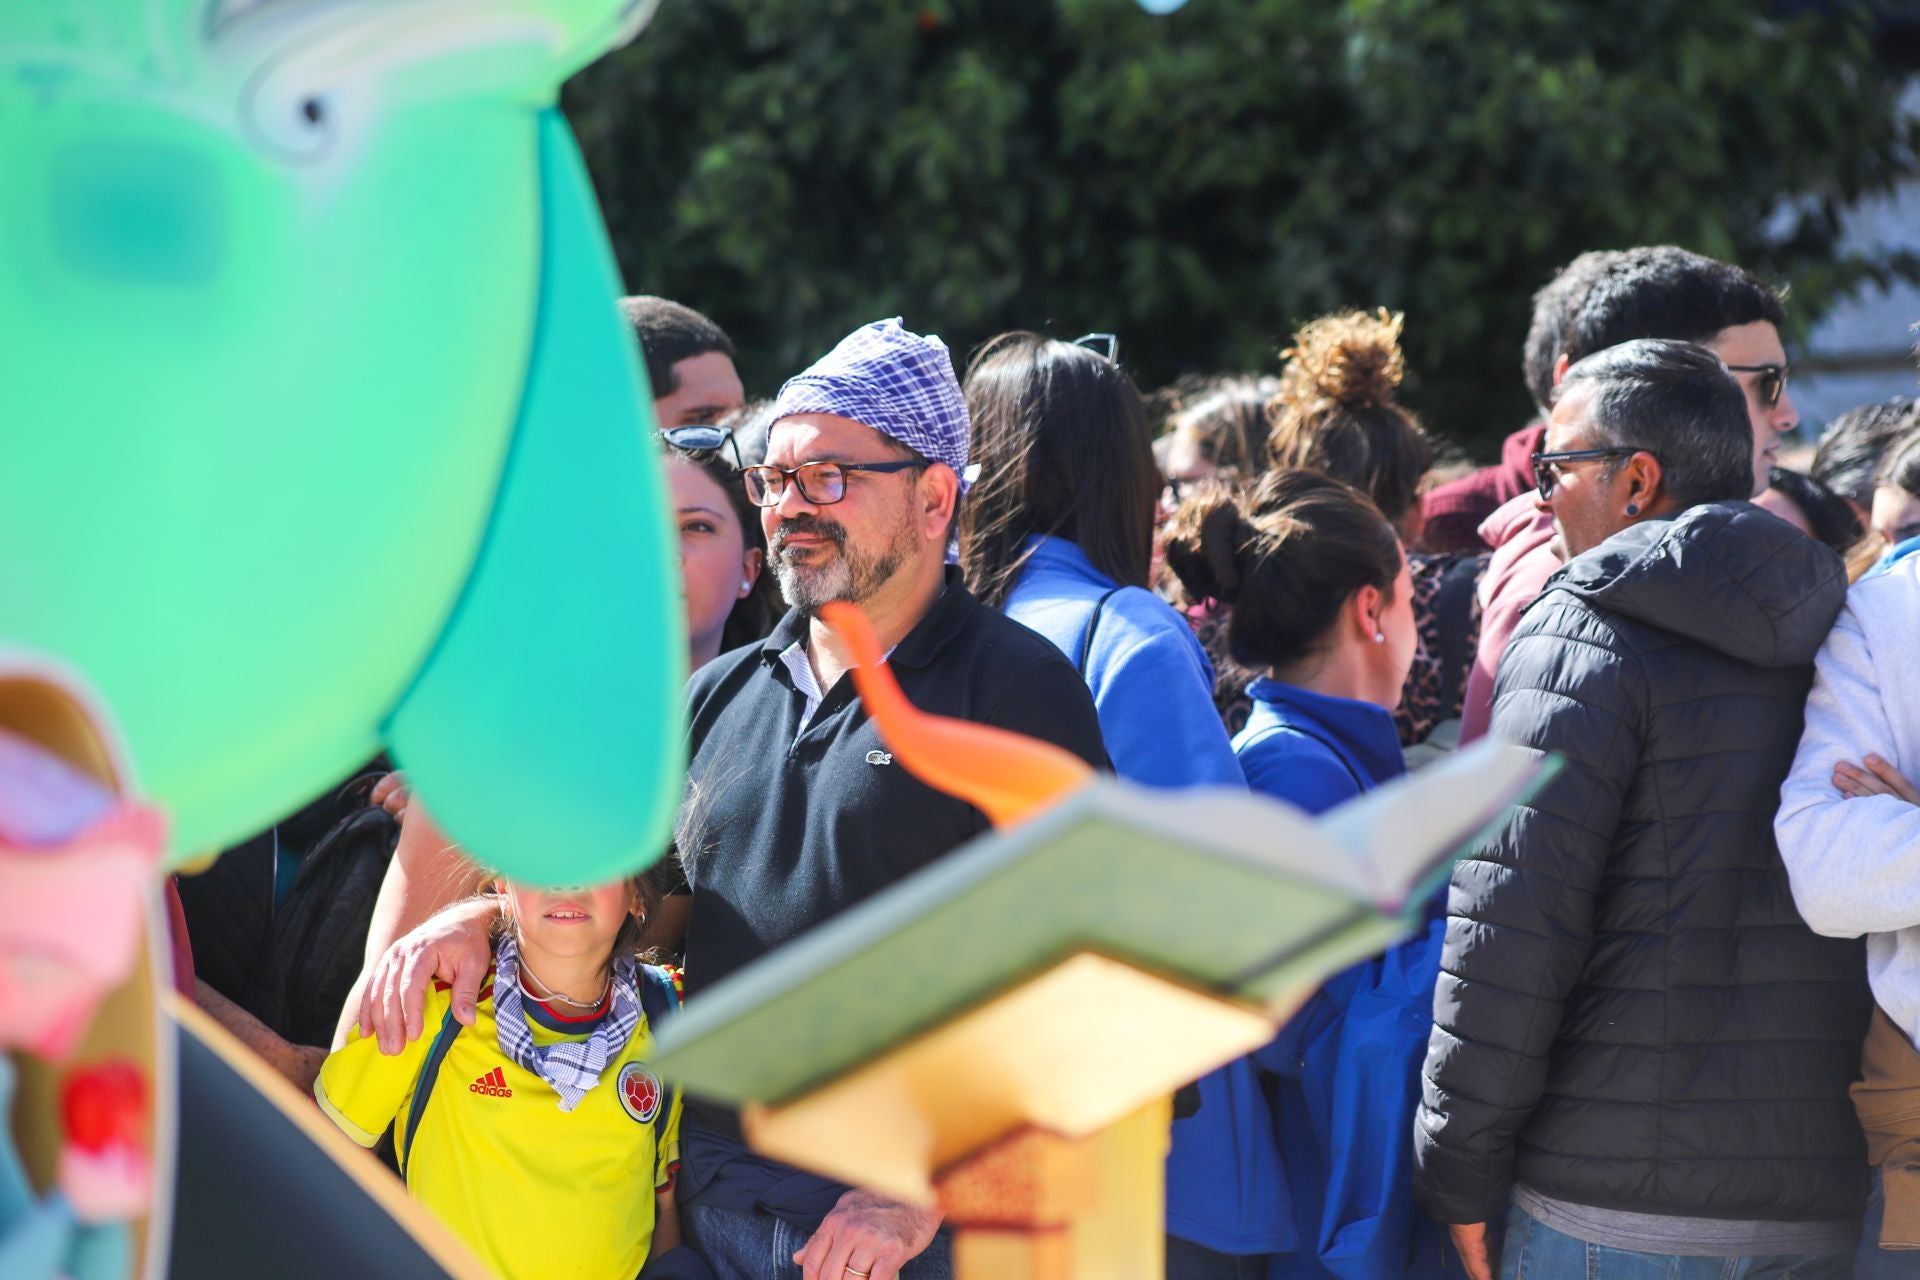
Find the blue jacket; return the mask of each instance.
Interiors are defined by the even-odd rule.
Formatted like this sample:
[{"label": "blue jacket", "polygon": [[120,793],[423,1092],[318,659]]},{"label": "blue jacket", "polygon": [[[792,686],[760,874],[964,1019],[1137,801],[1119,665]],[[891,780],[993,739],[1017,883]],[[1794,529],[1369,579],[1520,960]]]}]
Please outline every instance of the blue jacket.
[{"label": "blue jacket", "polygon": [[[1186,620],[1145,589],[1122,589],[1093,566],[1075,544],[1046,536],[1031,541],[1029,558],[1008,597],[1006,614],[1047,637],[1076,663],[1087,652],[1083,673],[1093,695],[1107,748],[1119,777],[1156,786],[1245,785],[1241,769],[1213,703],[1211,665]],[[1174,1123],[1167,1175],[1168,1232],[1225,1253],[1256,1254],[1291,1248],[1295,1239],[1267,1091],[1251,1059],[1241,1059],[1199,1080],[1200,1111]],[[1095,606],[1105,596],[1099,615],[1088,642]]]},{"label": "blue jacket", "polygon": [[[1363,1280],[1460,1275],[1441,1227],[1417,1211],[1411,1191],[1412,1132],[1421,1068],[1427,1045],[1444,919],[1434,919],[1413,939],[1334,976],[1255,1058],[1278,1077],[1274,1093],[1278,1142],[1289,1187],[1296,1246],[1269,1261],[1268,1280],[1334,1276]],[[1377,706],[1260,678],[1249,688],[1254,710],[1234,744],[1252,788],[1319,814],[1406,772],[1392,714]]]},{"label": "blue jacket", "polygon": [[[1074,543],[1053,536],[1029,539],[1030,555],[1007,598],[1004,613],[1046,637],[1075,662],[1085,649],[1089,657],[1081,673],[1092,691],[1105,745],[1118,777],[1162,787],[1246,785],[1230,741],[1212,702],[1213,669],[1188,623],[1167,604],[1145,588],[1116,589],[1114,581],[1097,570]],[[1086,643],[1095,605],[1105,596],[1089,650]]]}]

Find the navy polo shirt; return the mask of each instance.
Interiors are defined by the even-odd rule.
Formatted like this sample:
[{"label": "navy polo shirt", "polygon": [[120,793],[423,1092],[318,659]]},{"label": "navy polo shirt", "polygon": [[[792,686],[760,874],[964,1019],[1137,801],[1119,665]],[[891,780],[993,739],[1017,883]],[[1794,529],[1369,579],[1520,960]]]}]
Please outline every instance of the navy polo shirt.
[{"label": "navy polo shirt", "polygon": [[[893,760],[856,695],[850,675],[839,678],[802,732],[806,700],[778,655],[807,634],[807,619],[791,611],[764,642],[723,655],[697,672],[689,685],[690,769],[679,849],[693,898],[684,947],[688,999],[765,954],[987,831],[991,825],[980,811],[919,781]],[[977,602],[949,566],[944,594],[894,649],[888,661],[908,700],[923,711],[994,725],[1057,744],[1102,769],[1109,767],[1092,698],[1075,668],[1049,640]],[[731,1140],[738,1131],[729,1112],[687,1099],[690,1125]],[[690,1193],[715,1173],[689,1151]],[[738,1158],[777,1170],[740,1149]]]}]

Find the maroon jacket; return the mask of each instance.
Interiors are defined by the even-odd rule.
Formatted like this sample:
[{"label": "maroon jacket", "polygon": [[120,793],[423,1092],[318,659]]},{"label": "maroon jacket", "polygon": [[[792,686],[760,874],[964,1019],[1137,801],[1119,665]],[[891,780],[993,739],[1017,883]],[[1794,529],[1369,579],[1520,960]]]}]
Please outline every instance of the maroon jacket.
[{"label": "maroon jacket", "polygon": [[1538,421],[1507,437],[1503,444],[1500,463],[1430,490],[1423,498],[1425,521],[1422,545],[1433,552],[1475,552],[1491,549],[1479,533],[1480,526],[1502,505],[1532,488],[1531,454],[1540,449],[1546,426]]}]

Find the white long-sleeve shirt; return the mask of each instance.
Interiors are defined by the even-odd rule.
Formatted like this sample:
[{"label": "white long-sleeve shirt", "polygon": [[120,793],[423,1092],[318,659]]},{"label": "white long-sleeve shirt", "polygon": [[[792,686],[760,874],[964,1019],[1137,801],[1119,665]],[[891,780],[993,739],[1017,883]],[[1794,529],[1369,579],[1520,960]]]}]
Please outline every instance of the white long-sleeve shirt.
[{"label": "white long-sleeve shirt", "polygon": [[1830,937],[1866,936],[1869,984],[1880,1007],[1916,1042],[1920,1044],[1920,808],[1890,795],[1845,799],[1831,781],[1836,762],[1860,763],[1868,753],[1881,755],[1908,777],[1920,782],[1920,556],[1908,556],[1886,571],[1852,586],[1846,605],[1817,658],[1803,737],[1783,792],[1775,827],[1797,906],[1811,928]]}]

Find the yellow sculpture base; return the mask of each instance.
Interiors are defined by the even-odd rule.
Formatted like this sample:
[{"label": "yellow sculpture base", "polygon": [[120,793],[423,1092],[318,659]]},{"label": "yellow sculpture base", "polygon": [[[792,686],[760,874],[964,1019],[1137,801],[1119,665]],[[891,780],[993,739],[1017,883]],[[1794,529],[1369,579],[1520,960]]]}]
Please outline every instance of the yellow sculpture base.
[{"label": "yellow sculpture base", "polygon": [[1094,953],[1080,953],[975,1009],[790,1104],[748,1107],[742,1115],[749,1141],[766,1155],[907,1201],[941,1205],[954,1229],[956,1273],[962,1280],[1156,1280],[1163,1274],[1163,1193],[1172,1091],[1207,1069],[1264,1045],[1275,1032],[1270,1015]]},{"label": "yellow sculpture base", "polygon": [[1096,954],[1080,953],[981,1006],[795,1101],[778,1107],[750,1106],[742,1113],[746,1136],[762,1154],[906,1201],[932,1205],[935,1173],[1020,1130],[1031,1127],[1072,1138],[1094,1134],[1154,1098],[1164,1097],[1205,1070],[1270,1041],[1275,1025],[1267,1014]]}]

